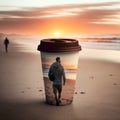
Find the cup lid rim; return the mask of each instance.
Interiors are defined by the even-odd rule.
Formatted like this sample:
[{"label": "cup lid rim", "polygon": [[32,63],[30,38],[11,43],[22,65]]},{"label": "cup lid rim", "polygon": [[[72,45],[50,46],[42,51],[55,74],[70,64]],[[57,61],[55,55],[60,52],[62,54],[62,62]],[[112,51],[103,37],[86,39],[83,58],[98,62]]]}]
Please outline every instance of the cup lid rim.
[{"label": "cup lid rim", "polygon": [[38,46],[38,50],[37,48],[38,51],[47,52],[71,52],[80,51],[81,49],[81,44],[80,46],[78,40],[69,38],[46,38],[48,39],[44,39],[40,40],[40,44]]}]

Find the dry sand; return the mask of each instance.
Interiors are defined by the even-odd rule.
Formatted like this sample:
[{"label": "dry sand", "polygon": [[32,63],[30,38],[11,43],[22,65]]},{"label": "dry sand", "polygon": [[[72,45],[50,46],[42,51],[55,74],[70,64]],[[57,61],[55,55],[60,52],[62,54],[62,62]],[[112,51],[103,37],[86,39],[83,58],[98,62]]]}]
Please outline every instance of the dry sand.
[{"label": "dry sand", "polygon": [[[105,50],[85,49],[83,47],[83,51],[81,51],[79,59],[78,72],[76,88],[74,96],[74,100],[72,104],[65,106],[57,106],[49,105],[45,104],[44,86],[43,82],[40,58],[39,54],[36,50],[36,54],[28,52],[23,52],[25,48],[15,43],[11,43],[9,47],[9,54],[4,54],[3,43],[0,42],[0,120],[48,120],[46,119],[53,120],[120,120],[120,51]],[[22,51],[18,50],[22,49]]]}]

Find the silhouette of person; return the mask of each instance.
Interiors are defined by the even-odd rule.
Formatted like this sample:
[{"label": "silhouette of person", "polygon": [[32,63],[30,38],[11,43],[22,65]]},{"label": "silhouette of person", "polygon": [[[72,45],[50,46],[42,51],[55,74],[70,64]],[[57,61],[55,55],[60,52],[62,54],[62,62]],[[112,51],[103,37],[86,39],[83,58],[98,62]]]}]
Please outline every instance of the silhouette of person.
[{"label": "silhouette of person", "polygon": [[62,87],[62,83],[64,86],[66,81],[64,69],[62,65],[61,66],[61,62],[60,57],[57,57],[56,60],[57,61],[53,63],[50,67],[49,71],[48,76],[52,73],[54,74],[54,78],[55,78],[53,82],[52,80],[53,84],[53,91],[55,98],[56,104],[58,107],[61,102],[61,97]]},{"label": "silhouette of person", "polygon": [[8,51],[8,47],[9,41],[7,37],[6,37],[4,41],[5,48],[6,54]]}]

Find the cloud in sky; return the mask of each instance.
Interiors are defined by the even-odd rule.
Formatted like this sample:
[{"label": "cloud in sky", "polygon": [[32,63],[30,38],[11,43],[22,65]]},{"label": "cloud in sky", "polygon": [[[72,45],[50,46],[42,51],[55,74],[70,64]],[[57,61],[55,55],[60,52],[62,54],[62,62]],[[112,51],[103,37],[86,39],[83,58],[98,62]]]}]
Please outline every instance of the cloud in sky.
[{"label": "cloud in sky", "polygon": [[120,2],[106,2],[102,3],[86,4],[70,4],[53,6],[41,7],[21,7],[17,8],[15,7],[11,7],[10,6],[11,10],[4,10],[6,9],[0,10],[0,27],[1,25],[3,29],[7,28],[6,26],[7,24],[9,30],[12,25],[15,30],[17,26],[22,27],[21,25],[24,25],[24,27],[33,28],[33,29],[37,29],[37,25],[42,26],[40,27],[47,30],[47,25],[49,30],[49,27],[50,29],[52,25],[58,26],[60,26],[56,24],[65,25],[69,28],[71,24],[71,28],[75,26],[76,29],[79,25],[79,27],[83,27],[83,29],[87,29],[86,26],[91,27],[93,26],[93,28],[98,25],[111,25],[112,27],[117,25],[117,29],[120,29]]}]

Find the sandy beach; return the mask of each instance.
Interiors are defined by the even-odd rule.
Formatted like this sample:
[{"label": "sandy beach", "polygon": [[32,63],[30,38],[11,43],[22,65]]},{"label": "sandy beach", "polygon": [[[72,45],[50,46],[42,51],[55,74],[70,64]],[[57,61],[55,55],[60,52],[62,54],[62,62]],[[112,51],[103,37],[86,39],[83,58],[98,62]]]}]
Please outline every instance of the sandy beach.
[{"label": "sandy beach", "polygon": [[48,120],[46,119],[53,120],[111,120],[120,120],[120,51],[110,50],[83,49],[79,55],[78,73],[77,77],[76,86],[73,103],[69,105],[65,106],[57,106],[49,105],[45,103],[45,95],[41,64],[39,52],[36,50],[37,46],[33,49],[37,51],[35,53],[31,52],[21,45],[17,44],[18,43],[11,42],[8,51],[7,55],[4,51],[3,41],[0,41],[0,120]]}]

